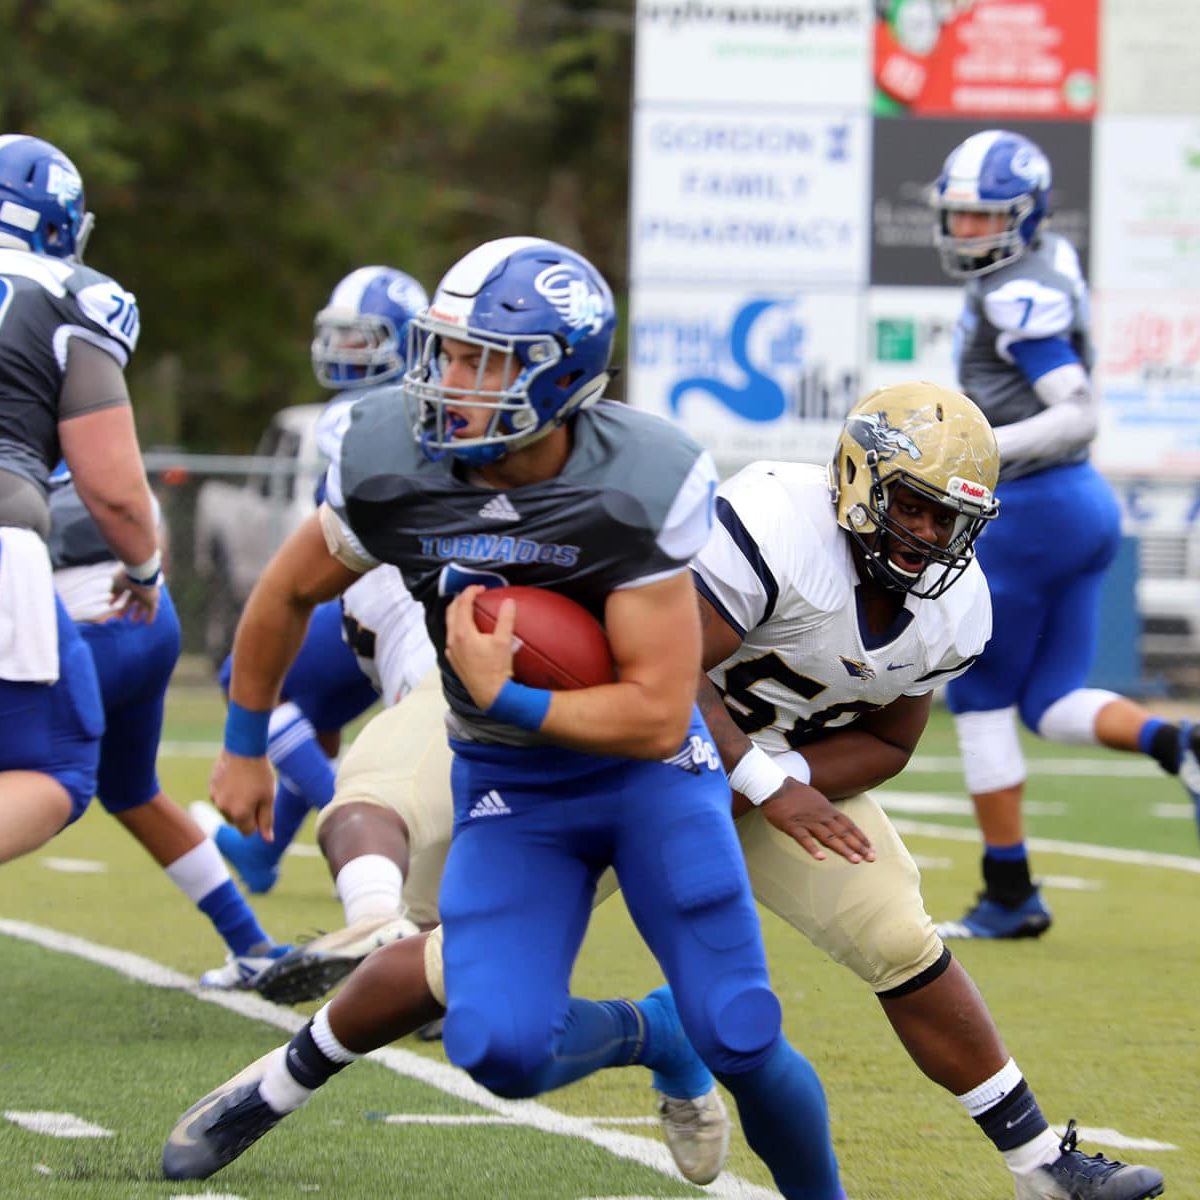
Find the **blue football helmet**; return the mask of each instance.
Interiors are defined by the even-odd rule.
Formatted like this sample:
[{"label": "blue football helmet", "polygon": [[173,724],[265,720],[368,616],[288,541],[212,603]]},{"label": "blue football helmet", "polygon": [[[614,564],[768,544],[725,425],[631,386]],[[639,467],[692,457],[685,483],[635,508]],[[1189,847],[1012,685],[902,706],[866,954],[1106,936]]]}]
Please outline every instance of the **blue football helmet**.
[{"label": "blue football helmet", "polygon": [[[593,265],[576,252],[546,239],[510,236],[483,244],[461,260],[443,278],[428,310],[412,321],[411,365],[405,377],[405,394],[418,406],[414,434],[429,457],[436,459],[447,453],[475,465],[485,465],[546,435],[583,407],[600,399],[609,380],[608,367],[617,323],[611,288]],[[451,339],[482,348],[475,389],[447,389],[441,382],[441,339]],[[466,406],[487,409],[492,413],[484,434],[455,438],[463,423],[449,410]],[[496,355],[505,357],[501,377],[512,380],[500,390],[485,390],[481,384]]]},{"label": "blue football helmet", "polygon": [[[990,273],[1023,255],[1036,238],[1048,214],[1051,173],[1049,161],[1037,145],[1020,134],[1002,130],[988,130],[970,136],[950,153],[931,192],[931,202],[938,214],[934,238],[946,273],[961,279]],[[975,237],[954,237],[949,230],[949,214],[956,212],[1001,214],[1006,220],[996,233]]]},{"label": "blue football helmet", "polygon": [[405,369],[409,321],[429,304],[424,288],[407,273],[385,266],[366,266],[353,271],[336,285],[326,306],[317,313],[314,323],[315,334],[311,349],[313,371],[320,385],[339,391],[373,386],[399,377]]},{"label": "blue football helmet", "polygon": [[95,221],[86,208],[82,178],[71,160],[53,145],[36,137],[17,134],[0,135],[0,246],[14,247],[57,258],[80,261]]}]

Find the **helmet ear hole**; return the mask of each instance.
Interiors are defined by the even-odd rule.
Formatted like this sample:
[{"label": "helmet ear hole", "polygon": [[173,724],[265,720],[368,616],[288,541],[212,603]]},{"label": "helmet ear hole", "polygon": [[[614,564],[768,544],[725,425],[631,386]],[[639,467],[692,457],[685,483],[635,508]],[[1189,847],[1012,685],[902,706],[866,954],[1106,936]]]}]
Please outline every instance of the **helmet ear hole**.
[{"label": "helmet ear hole", "polygon": [[856,467],[851,457],[848,455],[844,457],[844,467],[845,481],[848,486],[853,484],[856,477],[857,471]]}]

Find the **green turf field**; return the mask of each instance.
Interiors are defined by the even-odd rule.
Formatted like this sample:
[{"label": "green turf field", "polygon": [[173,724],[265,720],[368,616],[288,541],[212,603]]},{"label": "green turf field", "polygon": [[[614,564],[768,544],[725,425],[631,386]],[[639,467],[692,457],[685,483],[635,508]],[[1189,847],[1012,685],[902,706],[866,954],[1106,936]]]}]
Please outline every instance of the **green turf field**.
[{"label": "green turf field", "polygon": [[[0,1197],[121,1198],[207,1196],[251,1200],[303,1196],[582,1200],[595,1197],[682,1197],[704,1193],[673,1176],[652,1123],[648,1075],[638,1069],[611,1071],[534,1103],[510,1104],[488,1097],[445,1063],[439,1046],[406,1041],[375,1062],[353,1067],[225,1172],[204,1184],[170,1184],[157,1177],[161,1144],[178,1111],[232,1072],[286,1038],[298,1015],[245,995],[199,1000],[187,981],[221,960],[223,948],[207,924],[121,828],[95,805],[81,822],[36,855],[0,870]],[[956,944],[1053,1124],[1074,1116],[1091,1135],[1087,1149],[1159,1166],[1172,1197],[1200,1197],[1200,952],[1200,842],[1181,788],[1141,759],[1032,743],[1028,826],[1057,923],[1036,943]],[[767,913],[763,925],[789,1036],[816,1064],[826,1084],[845,1181],[852,1200],[1008,1200],[1013,1190],[1000,1160],[955,1102],[915,1071],[863,985]],[[927,902],[936,919],[959,915],[975,888],[978,853],[946,715],[938,711],[911,770],[883,794],[923,869]],[[577,970],[574,989],[583,995],[643,994],[660,980],[617,898],[598,909]],[[214,689],[174,688],[160,771],[167,791],[181,804],[202,797],[221,712]],[[273,894],[255,901],[264,923],[280,938],[337,925],[341,917],[324,864],[304,835]],[[736,1134],[728,1171],[707,1194],[751,1197],[771,1195],[767,1174]],[[61,1127],[52,1136],[49,1114],[69,1114],[88,1125]]]}]

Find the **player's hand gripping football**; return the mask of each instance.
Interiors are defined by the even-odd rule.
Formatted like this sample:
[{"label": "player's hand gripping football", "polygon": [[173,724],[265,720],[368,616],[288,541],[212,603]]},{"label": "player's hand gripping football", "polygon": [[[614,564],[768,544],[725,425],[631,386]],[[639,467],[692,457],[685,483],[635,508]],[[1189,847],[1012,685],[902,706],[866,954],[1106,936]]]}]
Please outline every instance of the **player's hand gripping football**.
[{"label": "player's hand gripping football", "polygon": [[770,823],[793,839],[815,859],[824,860],[827,856],[823,847],[833,851],[852,863],[871,862],[876,858],[868,838],[856,824],[814,787],[789,777],[779,790],[762,805],[762,812]]},{"label": "player's hand gripping football", "polygon": [[486,711],[494,701],[507,680],[513,676],[513,634],[516,617],[515,601],[505,600],[500,609],[494,630],[485,633],[477,627],[474,612],[474,599],[485,589],[477,584],[464,589],[451,603],[446,614],[446,655],[452,667],[478,707]]},{"label": "player's hand gripping football", "polygon": [[211,801],[228,821],[243,834],[251,834],[257,829],[267,841],[273,840],[273,809],[275,785],[273,773],[266,756],[248,757],[221,750],[210,774],[209,791]]}]

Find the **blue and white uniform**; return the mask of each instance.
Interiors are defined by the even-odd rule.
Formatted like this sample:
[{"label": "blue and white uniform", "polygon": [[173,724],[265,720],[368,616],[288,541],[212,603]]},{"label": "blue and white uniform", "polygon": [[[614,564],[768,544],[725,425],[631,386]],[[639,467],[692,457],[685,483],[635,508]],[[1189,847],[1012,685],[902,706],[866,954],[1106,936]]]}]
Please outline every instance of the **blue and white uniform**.
[{"label": "blue and white uniform", "polygon": [[[1050,405],[1046,402],[1047,380],[1066,366],[1090,372],[1093,357],[1088,328],[1088,295],[1075,250],[1063,238],[1046,232],[1025,254],[992,272],[968,281],[957,337],[959,386],[980,406],[996,430],[1002,457],[999,488],[1000,515],[978,539],[977,554],[992,593],[994,636],[970,672],[947,689],[948,705],[956,714],[1018,707],[1026,726],[1038,732],[1044,712],[1058,699],[1084,685],[1097,644],[1101,582],[1119,544],[1119,509],[1110,487],[1088,460],[1088,449],[1096,429],[1095,400],[1089,387],[1075,388]],[[1052,550],[1046,539],[1053,530]]]}]

